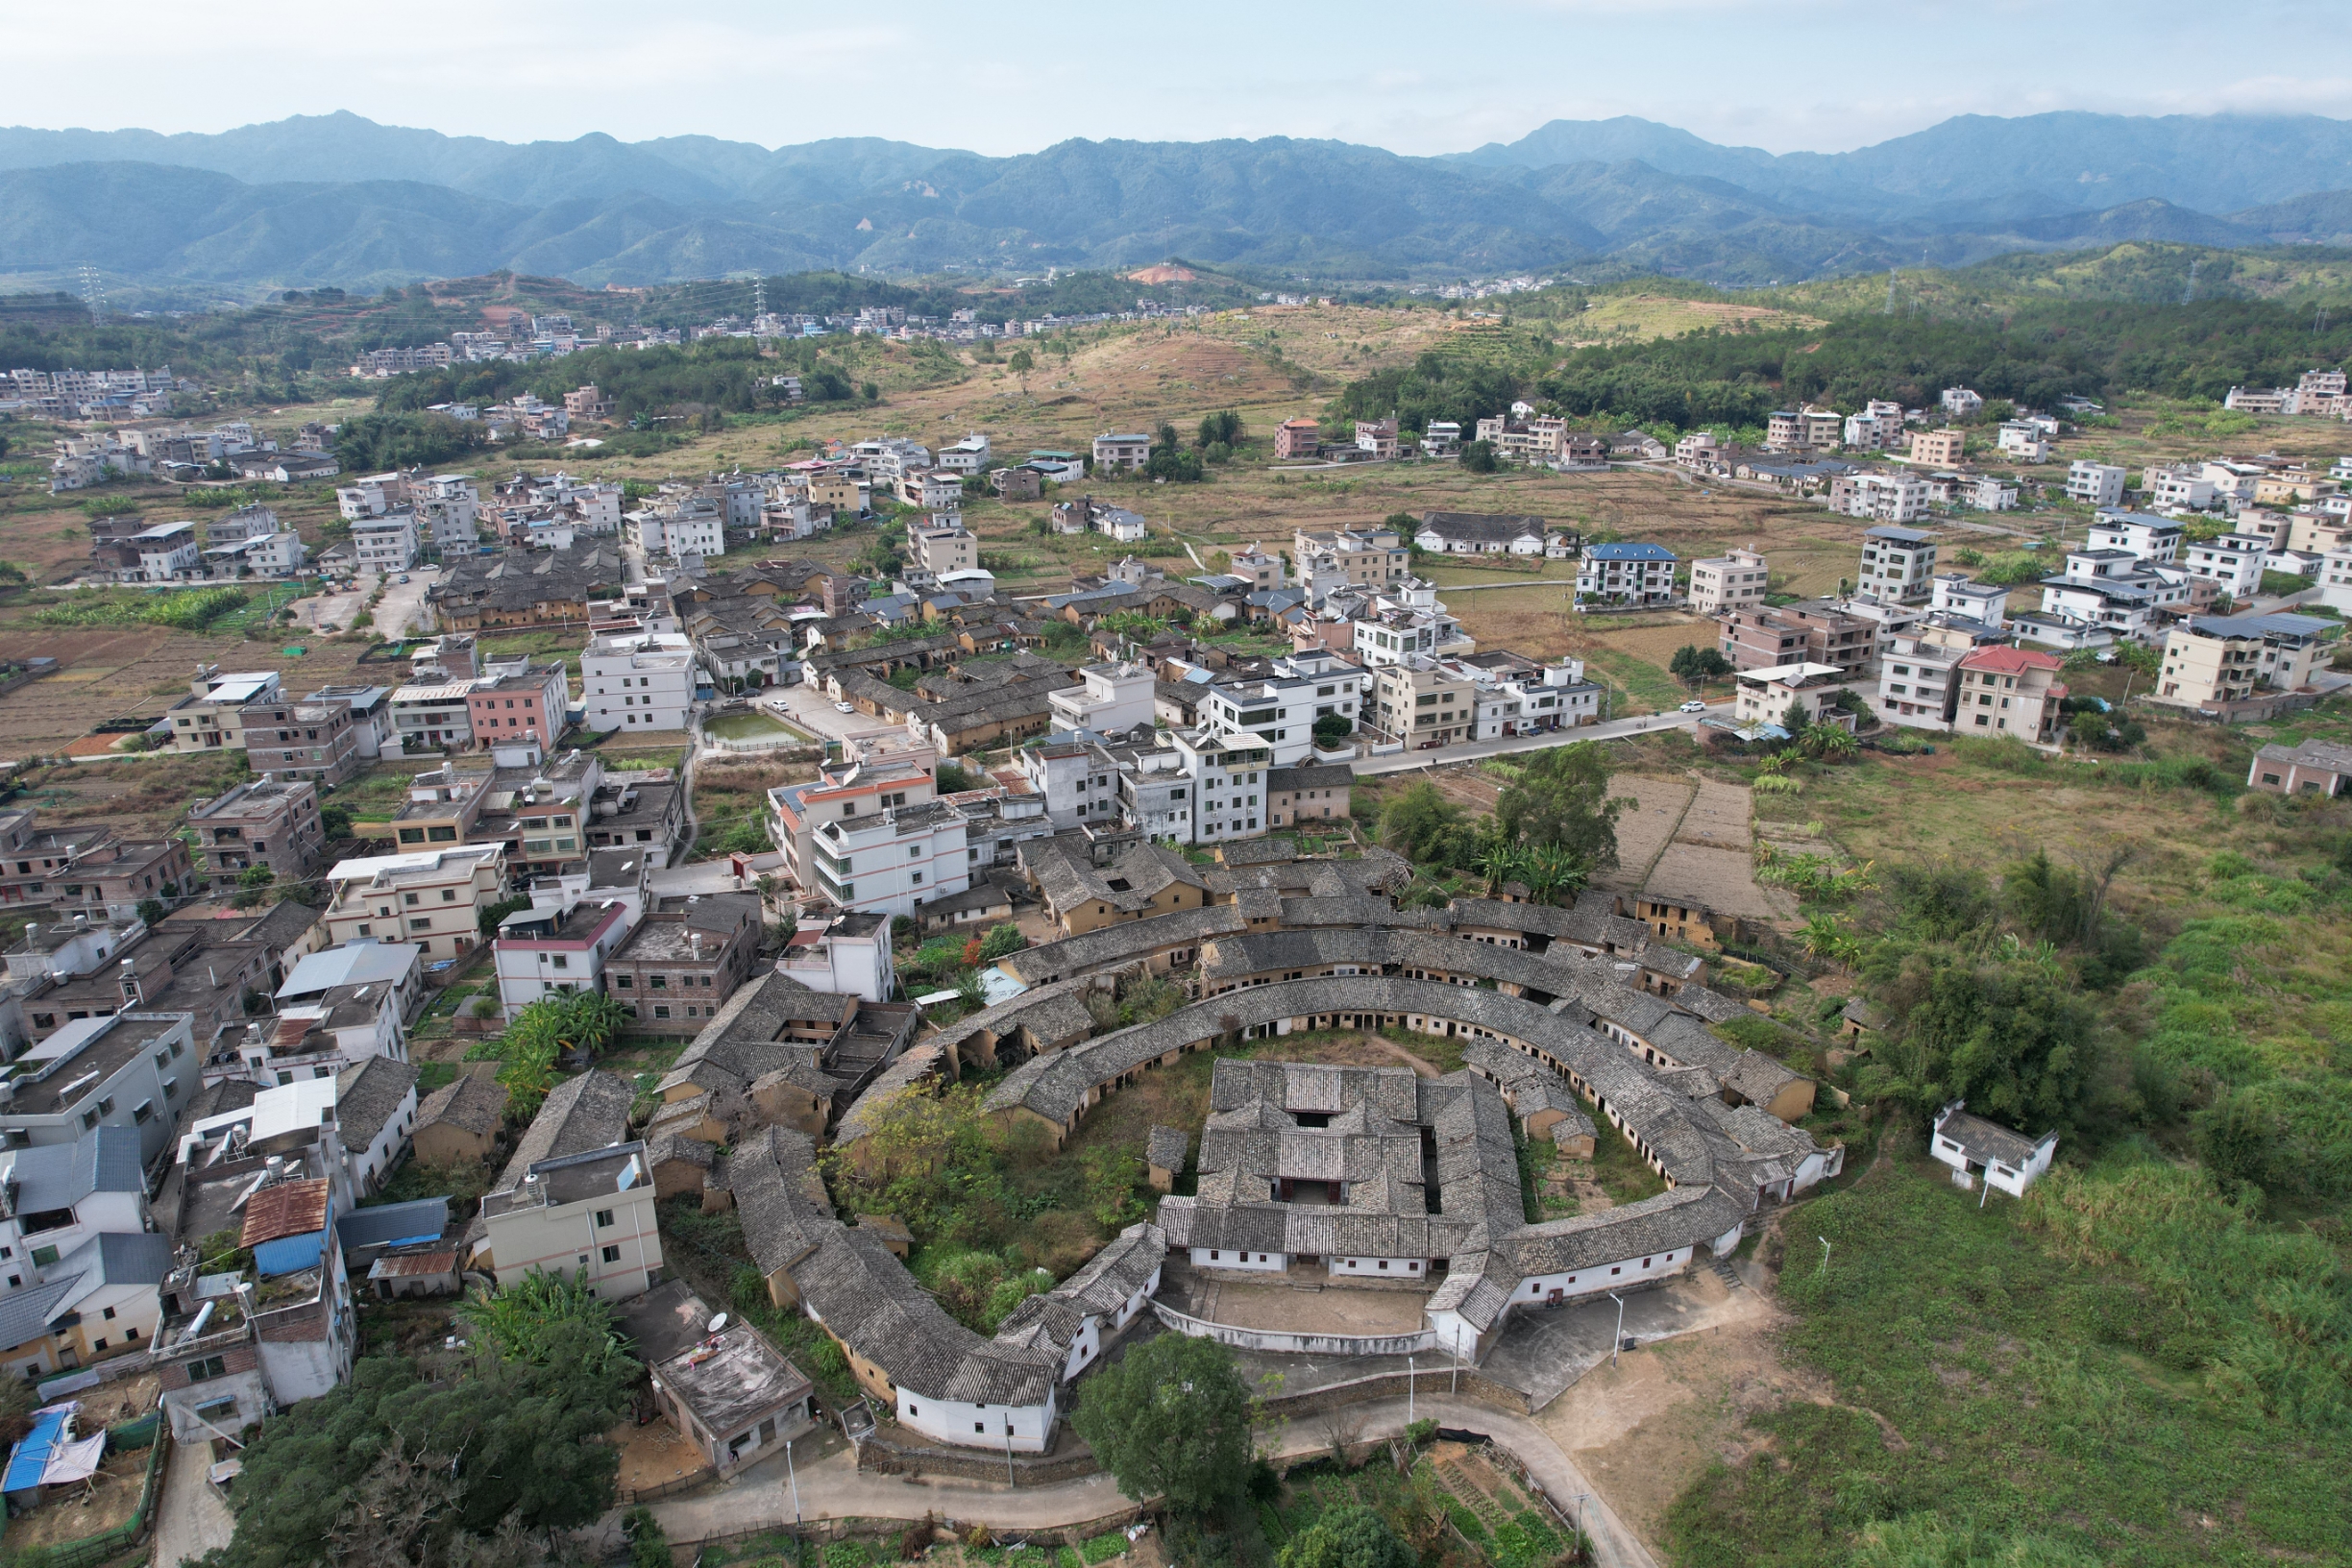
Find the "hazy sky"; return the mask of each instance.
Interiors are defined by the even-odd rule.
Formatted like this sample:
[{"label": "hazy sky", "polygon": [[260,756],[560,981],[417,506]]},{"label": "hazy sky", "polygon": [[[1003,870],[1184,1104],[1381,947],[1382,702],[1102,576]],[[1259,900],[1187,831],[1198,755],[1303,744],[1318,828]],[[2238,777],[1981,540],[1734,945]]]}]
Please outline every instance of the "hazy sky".
[{"label": "hazy sky", "polygon": [[1335,137],[1426,155],[1515,138],[1550,119],[1635,114],[1772,152],[1844,150],[1915,131],[1956,113],[2293,111],[2352,118],[2352,54],[2341,1],[1984,0],[1965,7],[1828,0],[1493,0],[1475,6],[1379,1],[1285,7],[1203,0],[1162,7],[1041,0],[1020,4],[606,3],[551,5],[213,1],[202,7],[113,0],[95,14],[70,6],[27,6],[9,25],[6,121],[31,126],[207,132],[292,114],[348,110],[382,122],[526,142],[602,131],[626,140],[692,133],[773,145],[839,135],[870,135],[998,155],[1035,150],[1066,137],[1168,139],[1276,135]]}]

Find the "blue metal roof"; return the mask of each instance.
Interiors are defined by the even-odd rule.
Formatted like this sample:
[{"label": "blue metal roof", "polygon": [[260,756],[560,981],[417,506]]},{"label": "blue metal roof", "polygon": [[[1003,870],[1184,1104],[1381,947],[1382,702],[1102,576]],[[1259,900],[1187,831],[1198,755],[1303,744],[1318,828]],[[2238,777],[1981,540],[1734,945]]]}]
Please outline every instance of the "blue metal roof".
[{"label": "blue metal roof", "polygon": [[413,1241],[438,1239],[448,1227],[450,1198],[446,1196],[355,1209],[336,1217],[335,1228],[338,1245],[345,1251],[366,1246],[402,1244]]},{"label": "blue metal roof", "polygon": [[1661,546],[1648,543],[1614,543],[1589,545],[1585,547],[1585,557],[1596,560],[1619,560],[1672,561],[1678,559],[1674,553]]}]

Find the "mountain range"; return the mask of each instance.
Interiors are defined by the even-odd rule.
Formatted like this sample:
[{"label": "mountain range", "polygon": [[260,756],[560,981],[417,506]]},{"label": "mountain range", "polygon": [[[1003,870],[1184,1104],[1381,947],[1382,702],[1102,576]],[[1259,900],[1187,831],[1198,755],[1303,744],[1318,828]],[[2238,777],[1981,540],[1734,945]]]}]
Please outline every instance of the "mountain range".
[{"label": "mountain range", "polygon": [[1967,116],[1849,154],[1780,154],[1719,145],[1652,120],[1554,121],[1517,141],[1433,159],[1326,140],[1066,141],[1033,154],[998,158],[874,138],[839,138],[773,149],[695,135],[625,143],[605,135],[521,145],[378,124],[351,113],[298,117],[211,135],[0,129],[0,279],[52,284],[86,264],[111,278],[236,290],[325,284],[363,287],[508,268],[598,285],[833,267],[895,275],[1139,265],[1178,257],[1263,274],[1394,281],[1556,269],[1591,280],[1651,270],[1735,284],[1973,260],[2003,252],[2154,240],[2224,247],[2352,241],[2352,123],[2311,116],[2122,116],[2059,111],[2019,118]]}]

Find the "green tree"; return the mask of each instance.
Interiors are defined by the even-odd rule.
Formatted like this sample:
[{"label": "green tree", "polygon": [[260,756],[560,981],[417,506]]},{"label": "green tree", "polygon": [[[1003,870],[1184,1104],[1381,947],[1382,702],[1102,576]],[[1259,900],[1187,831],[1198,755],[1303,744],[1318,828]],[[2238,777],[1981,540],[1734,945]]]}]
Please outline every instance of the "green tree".
[{"label": "green tree", "polygon": [[140,900],[136,907],[137,916],[142,922],[152,926],[160,922],[166,916],[168,912],[166,905],[159,899],[149,898]]},{"label": "green tree", "polygon": [[1083,1389],[1071,1424],[1132,1500],[1161,1499],[1173,1513],[1193,1518],[1210,1513],[1242,1495],[1250,1470],[1252,1399],[1229,1349],[1215,1340],[1169,1334],[1148,1339],[1114,1362],[1099,1368]]},{"label": "green tree", "polygon": [[530,899],[526,895],[499,900],[482,910],[478,921],[480,932],[486,940],[496,938],[501,924],[507,917],[530,906]]},{"label": "green tree", "polygon": [[1026,377],[1035,367],[1034,355],[1025,347],[1015,350],[1007,360],[1008,366],[1016,375],[1024,396],[1026,392]]},{"label": "green tree", "polygon": [[1479,474],[1491,474],[1497,471],[1499,464],[1493,445],[1486,440],[1474,440],[1460,448],[1459,465],[1464,471]]},{"label": "green tree", "polygon": [[546,1366],[557,1353],[580,1361],[584,1369],[600,1375],[635,1366],[620,1336],[612,1305],[599,1296],[582,1274],[533,1270],[513,1286],[494,1290],[479,1287],[457,1308],[457,1313],[476,1336],[504,1360]]},{"label": "green tree", "polygon": [[610,1327],[572,1318],[547,1328],[539,1360],[510,1360],[478,1341],[472,1360],[427,1381],[405,1356],[362,1356],[345,1384],[254,1431],[233,1505],[236,1516],[233,1542],[206,1561],[239,1568],[310,1568],[327,1562],[529,1563],[527,1552],[499,1557],[496,1545],[521,1532],[571,1529],[597,1519],[611,1504],[619,1453],[601,1437],[625,1413],[641,1367],[628,1357],[602,1354]]},{"label": "green tree", "polygon": [[1874,1088],[1928,1112],[1958,1097],[1984,1115],[2021,1129],[2037,1131],[2071,1125],[2096,1065],[2095,1015],[2074,982],[2054,966],[1960,962],[1948,949],[1923,949],[1907,955],[1880,999],[1901,1023],[1874,1054]]},{"label": "green tree", "polygon": [[1801,738],[1811,725],[1810,716],[1801,700],[1793,699],[1781,717],[1780,725],[1790,736]]},{"label": "green tree", "polygon": [[1670,674],[1695,690],[1708,679],[1721,678],[1732,673],[1732,666],[1716,648],[1684,645],[1672,655],[1669,666]]},{"label": "green tree", "polygon": [[320,823],[326,841],[331,844],[351,836],[354,818],[350,808],[340,803],[330,803],[320,808]]},{"label": "green tree", "polygon": [[275,872],[267,866],[254,866],[244,870],[237,878],[237,890],[233,898],[233,907],[242,910],[250,910],[268,900],[269,889],[276,879]]},{"label": "green tree", "polygon": [[1318,1513],[1313,1523],[1285,1545],[1277,1557],[1277,1568],[1417,1568],[1418,1556],[1377,1511],[1362,1504],[1349,1504]]},{"label": "green tree", "polygon": [[1610,772],[1606,753],[1595,743],[1580,742],[1532,753],[1498,800],[1495,820],[1500,836],[1507,842],[1533,848],[1555,846],[1567,850],[1591,867],[1612,866],[1618,858],[1614,823],[1631,800],[1608,796]]},{"label": "green tree", "polygon": [[1352,734],[1354,726],[1352,721],[1345,716],[1334,714],[1318,718],[1311,728],[1315,741],[1328,745],[1343,739]]},{"label": "green tree", "polygon": [[1199,423],[1196,445],[1204,451],[1221,445],[1229,449],[1239,444],[1245,431],[1240,414],[1231,409],[1206,414]]},{"label": "green tree", "polygon": [[1381,841],[1409,860],[1422,865],[1456,866],[1471,864],[1480,853],[1479,837],[1458,807],[1444,798],[1433,785],[1423,779],[1409,786],[1385,805],[1381,816]]},{"label": "green tree", "polygon": [[1029,943],[1025,935],[1015,925],[1008,922],[993,926],[983,940],[979,956],[983,963],[991,963],[1025,948]]}]

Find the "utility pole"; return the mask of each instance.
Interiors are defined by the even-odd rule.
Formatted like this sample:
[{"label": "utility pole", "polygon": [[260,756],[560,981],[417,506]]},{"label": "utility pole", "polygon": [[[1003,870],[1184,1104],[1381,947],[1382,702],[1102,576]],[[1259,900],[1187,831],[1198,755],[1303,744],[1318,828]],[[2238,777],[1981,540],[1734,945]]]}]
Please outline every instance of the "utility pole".
[{"label": "utility pole", "polygon": [[793,1456],[793,1439],[786,1439],[788,1473],[794,1506],[796,1527],[801,1523],[801,1507],[796,1486],[796,1471],[795,1467]]},{"label": "utility pole", "polygon": [[1413,1356],[1408,1355],[1409,1370],[1409,1391],[1408,1429],[1412,1425],[1414,1416],[1414,1370]]},{"label": "utility pole", "polygon": [[1817,1274],[1825,1270],[1830,1257],[1831,1249],[1831,1244],[1826,1237],[1817,1237],[1824,1248],[1824,1258],[1817,1270]]},{"label": "utility pole", "polygon": [[1625,1305],[1621,1296],[1610,1291],[1610,1299],[1617,1304],[1618,1310],[1615,1331],[1612,1337],[1611,1364],[1613,1368],[1618,1364],[1623,1339],[1623,1321]]}]

